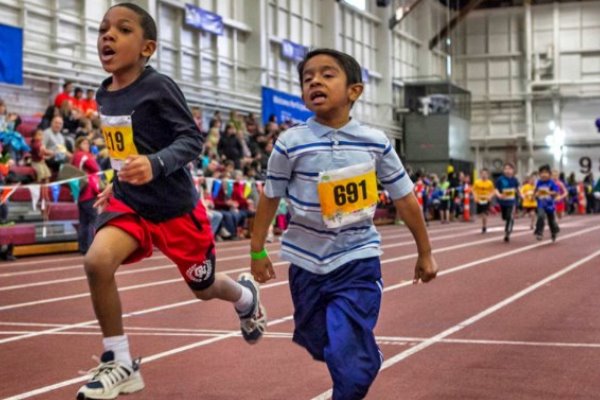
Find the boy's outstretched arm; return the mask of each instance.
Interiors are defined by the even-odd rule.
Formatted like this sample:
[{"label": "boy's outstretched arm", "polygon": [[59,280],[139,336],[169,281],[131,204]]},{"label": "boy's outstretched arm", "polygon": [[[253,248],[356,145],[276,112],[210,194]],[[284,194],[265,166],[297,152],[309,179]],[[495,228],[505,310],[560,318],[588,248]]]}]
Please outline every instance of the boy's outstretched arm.
[{"label": "boy's outstretched arm", "polygon": [[[261,193],[254,221],[254,225],[251,237],[251,246],[250,251],[253,253],[258,253],[263,251],[269,227],[272,223],[280,201],[280,197],[272,198],[266,197],[264,193]],[[252,259],[251,264],[251,272],[256,281],[260,283],[276,278],[270,258],[267,256],[260,259]]]},{"label": "boy's outstretched arm", "polygon": [[393,202],[400,216],[413,235],[418,249],[418,256],[415,268],[415,273],[413,283],[418,283],[420,279],[423,282],[428,282],[436,277],[438,269],[437,264],[432,255],[432,251],[421,208],[412,192],[407,195]]}]

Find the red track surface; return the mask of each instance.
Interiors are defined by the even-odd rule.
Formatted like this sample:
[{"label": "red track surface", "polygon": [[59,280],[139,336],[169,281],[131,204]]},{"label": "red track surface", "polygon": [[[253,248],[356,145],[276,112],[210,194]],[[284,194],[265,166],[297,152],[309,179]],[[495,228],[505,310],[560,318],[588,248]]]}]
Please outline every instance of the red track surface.
[{"label": "red track surface", "polygon": [[[382,226],[384,248],[383,271],[386,288],[380,320],[376,330],[386,361],[367,399],[600,399],[600,338],[600,297],[597,289],[600,285],[600,217],[571,217],[562,221],[562,230],[557,243],[535,241],[524,220],[517,222],[511,243],[503,243],[499,219],[492,220],[493,227],[483,236],[477,224],[431,225],[430,234],[441,273],[432,284],[411,286],[415,247],[406,228]],[[120,269],[118,279],[133,354],[143,356],[142,370],[147,389],[127,399],[325,399],[331,382],[324,365],[313,361],[304,350],[290,342],[292,309],[287,283],[287,263],[279,262],[276,267],[278,280],[263,286],[262,295],[270,320],[269,332],[259,345],[247,346],[237,334],[237,319],[229,303],[195,301],[168,260],[158,253],[152,259]],[[0,398],[70,399],[85,379],[77,374],[96,365],[90,357],[101,352],[101,337],[93,315],[80,257],[70,255],[28,259],[0,265]],[[217,270],[236,276],[249,264],[247,242],[219,243]],[[278,244],[268,245],[275,259]]]}]

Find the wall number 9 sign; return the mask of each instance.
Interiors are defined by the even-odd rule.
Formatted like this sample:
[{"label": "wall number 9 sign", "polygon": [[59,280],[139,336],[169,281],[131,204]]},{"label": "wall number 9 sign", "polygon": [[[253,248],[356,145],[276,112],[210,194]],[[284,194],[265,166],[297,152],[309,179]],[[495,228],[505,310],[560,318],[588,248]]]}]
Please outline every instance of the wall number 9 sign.
[{"label": "wall number 9 sign", "polygon": [[[579,158],[580,172],[583,174],[587,174],[593,171],[593,163],[591,158],[587,156],[586,156]],[[599,165],[600,163],[600,158],[599,160]],[[599,166],[599,170],[600,172],[600,168]]]}]

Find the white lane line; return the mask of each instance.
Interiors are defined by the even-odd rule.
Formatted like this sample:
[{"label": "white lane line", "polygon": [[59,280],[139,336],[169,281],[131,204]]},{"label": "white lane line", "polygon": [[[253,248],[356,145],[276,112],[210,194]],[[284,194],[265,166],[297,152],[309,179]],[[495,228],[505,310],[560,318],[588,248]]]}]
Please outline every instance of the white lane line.
[{"label": "white lane line", "polygon": [[[241,335],[236,331],[182,346],[146,357],[144,357],[143,362],[145,364],[173,355],[221,341]],[[7,398],[4,400],[21,400],[49,392],[67,386],[86,381],[91,377],[88,376],[82,376],[40,388],[13,396]],[[293,317],[289,316],[270,322],[269,326],[277,325],[292,319]]]},{"label": "white lane line", "polygon": [[[89,292],[41,300],[27,302],[8,305],[4,306],[0,306],[0,311],[3,311],[18,308],[69,300],[77,299],[89,296]],[[480,244],[499,240],[498,237],[492,237],[490,238],[474,242],[468,242],[458,245],[435,249],[434,253],[444,252]],[[126,291],[148,287],[163,285],[182,281],[182,277],[181,278],[173,279],[141,284],[119,288],[119,291]],[[405,256],[393,259],[392,261],[396,261],[400,260],[409,259],[417,256],[417,253],[412,253]],[[221,271],[225,273],[243,272],[249,268],[242,268],[230,271]],[[289,263],[285,261],[281,261],[272,264],[275,266],[286,265]],[[399,247],[405,245],[402,243],[397,243],[399,244],[390,245],[386,248],[395,247]],[[529,231],[512,236],[515,237],[529,234]],[[247,255],[242,256],[247,258]]]},{"label": "white lane line", "polygon": [[[551,275],[526,288],[471,317],[408,349],[388,359],[382,364],[381,371],[386,369],[423,350],[462,330],[471,325],[522,298],[530,293],[559,278],[600,255],[600,249],[593,253],[573,263]],[[326,400],[330,398],[332,394],[331,389],[311,399],[314,400]]]},{"label": "white lane line", "polygon": [[[7,400],[18,400],[49,392],[60,388],[84,381],[86,378],[79,377],[43,387],[6,399]],[[225,334],[225,335],[190,345],[181,347],[146,358],[144,362],[152,361],[159,358],[164,357],[164,354],[169,355],[177,353],[225,339],[233,336],[233,334]],[[63,331],[71,328],[92,325],[97,321],[88,321],[88,322],[67,326],[46,331],[33,333],[28,335],[14,337],[12,341],[28,337],[59,331]],[[561,241],[569,238],[578,236],[600,228],[596,227],[577,232],[567,235],[557,239]],[[388,287],[383,291],[390,291],[402,287],[410,285],[410,282],[400,284]],[[294,316],[288,316],[269,324],[272,326],[287,321],[292,320]],[[550,244],[552,242],[541,242],[531,246],[526,246],[526,250]],[[327,399],[331,394],[331,390],[314,398],[320,400]],[[264,286],[265,289],[276,285],[287,284],[287,281]],[[158,308],[175,308],[180,306],[176,304],[164,306]],[[153,312],[149,310],[142,310],[136,315]],[[187,305],[199,301],[197,300],[183,302]],[[463,269],[461,265],[452,270],[459,271]],[[514,254],[514,250],[506,253],[508,255]],[[487,261],[485,260],[479,260],[479,264]],[[124,318],[133,315],[134,314],[124,315]],[[472,266],[476,264],[468,263]],[[4,342],[0,340],[0,344]],[[426,342],[422,342],[421,345]]]},{"label": "white lane line", "polygon": [[[20,271],[16,273],[0,273],[0,277],[6,277],[39,273],[61,271],[79,268],[83,268],[83,258],[80,256],[67,257],[45,260],[41,258],[29,261],[19,261],[7,263],[0,263],[0,268],[10,268],[28,265],[38,265],[61,261],[77,261],[77,265],[41,269],[30,271]],[[411,233],[406,228],[393,225],[388,225],[384,226],[378,226],[377,229],[382,235],[388,232],[399,231],[393,235],[385,236],[384,239],[390,239],[404,237],[410,237]],[[226,252],[249,249],[249,240],[245,240],[237,243],[244,243],[246,244],[227,247],[224,247],[223,242],[217,243],[217,255],[221,252]],[[478,226],[468,224],[463,226],[457,227],[453,226],[452,232],[466,230],[478,231]],[[428,234],[446,231],[451,227],[443,225],[437,228],[428,228]],[[166,259],[167,257],[157,250],[156,254],[144,260],[145,261],[151,260]],[[267,243],[265,247],[277,247],[279,243]],[[495,224],[490,226],[496,226]]]},{"label": "white lane line", "polygon": [[[0,344],[3,344],[30,338],[53,333],[97,324],[97,319],[86,321],[78,323],[66,325],[62,325],[54,328],[41,331],[29,334],[0,339]],[[122,318],[124,319],[172,309],[194,304],[202,301],[198,299],[193,299],[180,302],[144,309],[123,314]],[[280,282],[277,282],[261,286],[261,290],[284,285],[287,285],[289,281],[284,281]]]},{"label": "white lane line", "polygon": [[[8,310],[57,302],[83,298],[89,296],[89,292],[85,292],[77,294],[28,302],[13,304],[4,306],[0,306],[0,312]],[[457,245],[449,246],[433,250],[433,254],[465,248],[491,242],[498,241],[498,237],[493,237],[473,242],[467,242]],[[147,283],[119,288],[120,292],[181,282],[181,278],[172,279]],[[418,253],[413,253],[382,261],[382,264],[410,259],[416,257]],[[568,235],[561,237],[564,239],[576,235],[588,232],[599,228],[590,228]],[[550,242],[544,241],[525,247],[525,249],[534,248],[539,246],[548,244]],[[249,268],[241,268],[235,270],[221,271],[226,274],[246,271]],[[524,232],[512,235],[513,238],[526,235],[530,235],[530,232]],[[286,261],[273,263],[274,266],[288,265]],[[519,252],[525,250],[518,250],[524,248],[520,248],[512,252]],[[390,245],[397,247],[402,245],[400,243],[395,245]],[[472,264],[476,265],[479,261],[474,261]],[[468,264],[467,268],[472,266]],[[506,253],[499,253],[501,255]]]},{"label": "white lane line", "polygon": [[[540,347],[573,348],[600,349],[600,343],[556,342],[523,341],[505,340],[475,339],[440,339],[438,343],[449,344],[473,345],[510,346]],[[229,334],[237,333],[237,331],[227,330],[201,329],[146,328],[142,328],[126,327],[126,335],[131,336],[190,337],[212,337]],[[410,337],[402,337],[376,336],[376,341],[382,345],[413,345],[427,340],[430,338]],[[94,327],[83,327],[95,329],[95,331],[67,331],[56,332],[46,335],[67,336],[96,336],[101,337],[101,333],[98,326]],[[293,334],[288,332],[265,332],[264,338],[284,338],[289,339],[293,337]],[[36,333],[36,331],[12,331],[0,331],[0,335],[21,334],[25,334]]]},{"label": "white lane line", "polygon": [[[80,276],[35,282],[23,284],[6,286],[0,287],[0,292],[14,290],[43,286],[81,281],[87,279],[85,275]],[[169,269],[174,269],[174,265],[171,263],[152,267],[129,269],[129,270],[117,272],[115,276],[127,275],[150,272]],[[433,242],[439,240],[451,239],[460,237],[473,235],[472,231],[458,234],[454,233],[446,235],[433,237],[429,239]],[[413,245],[415,240],[413,240],[391,244],[383,245],[380,248],[382,249]],[[249,258],[248,254],[243,255],[218,258],[216,262],[220,262],[237,259]],[[33,274],[35,271],[20,272],[0,274],[0,277],[4,277]],[[269,250],[270,255],[279,254],[280,251]],[[62,267],[61,269],[67,268],[70,269],[74,267]],[[40,270],[44,272],[50,272],[47,270]],[[393,237],[391,235],[388,239]]]},{"label": "white lane line", "polygon": [[[494,256],[468,263],[460,265],[451,269],[439,272],[440,276],[455,272],[486,262],[515,254],[545,245],[551,242],[541,242],[535,244],[516,249],[508,252],[498,254]],[[57,328],[26,335],[15,336],[10,338],[0,339],[0,344],[11,342],[45,334],[93,324],[95,320],[80,323],[66,326],[66,327]],[[151,308],[149,312],[152,312],[168,308],[175,308],[184,305],[192,304],[198,300],[191,300],[164,306]],[[560,241],[584,234],[597,229],[592,227],[584,230],[560,237],[557,241]],[[411,255],[382,260],[382,264],[398,261],[416,256],[416,254]],[[387,291],[411,285],[412,281],[408,281],[387,287],[384,291]],[[147,310],[140,310],[140,311],[123,315],[123,319],[134,315],[140,315],[145,314]],[[266,285],[264,288],[282,284],[288,284],[287,280],[276,284]],[[287,262],[274,263],[274,265],[282,265],[287,264]],[[443,251],[443,249],[437,249],[435,252]],[[472,245],[480,244],[475,241]],[[498,240],[494,238],[490,240]]]}]

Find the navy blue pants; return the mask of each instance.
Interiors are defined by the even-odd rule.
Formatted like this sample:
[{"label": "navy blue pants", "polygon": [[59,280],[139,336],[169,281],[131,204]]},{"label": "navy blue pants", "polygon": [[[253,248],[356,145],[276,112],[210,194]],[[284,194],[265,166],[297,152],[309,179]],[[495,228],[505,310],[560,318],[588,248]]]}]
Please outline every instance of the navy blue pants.
[{"label": "navy blue pants", "polygon": [[294,314],[295,328],[293,340],[306,349],[316,360],[326,362],[333,381],[333,400],[357,400],[365,397],[382,364],[382,355],[376,343],[373,331],[377,321],[381,303],[383,288],[382,284],[379,257],[355,260],[326,275],[314,274],[295,265],[290,266],[289,277],[290,287],[295,310]]}]

